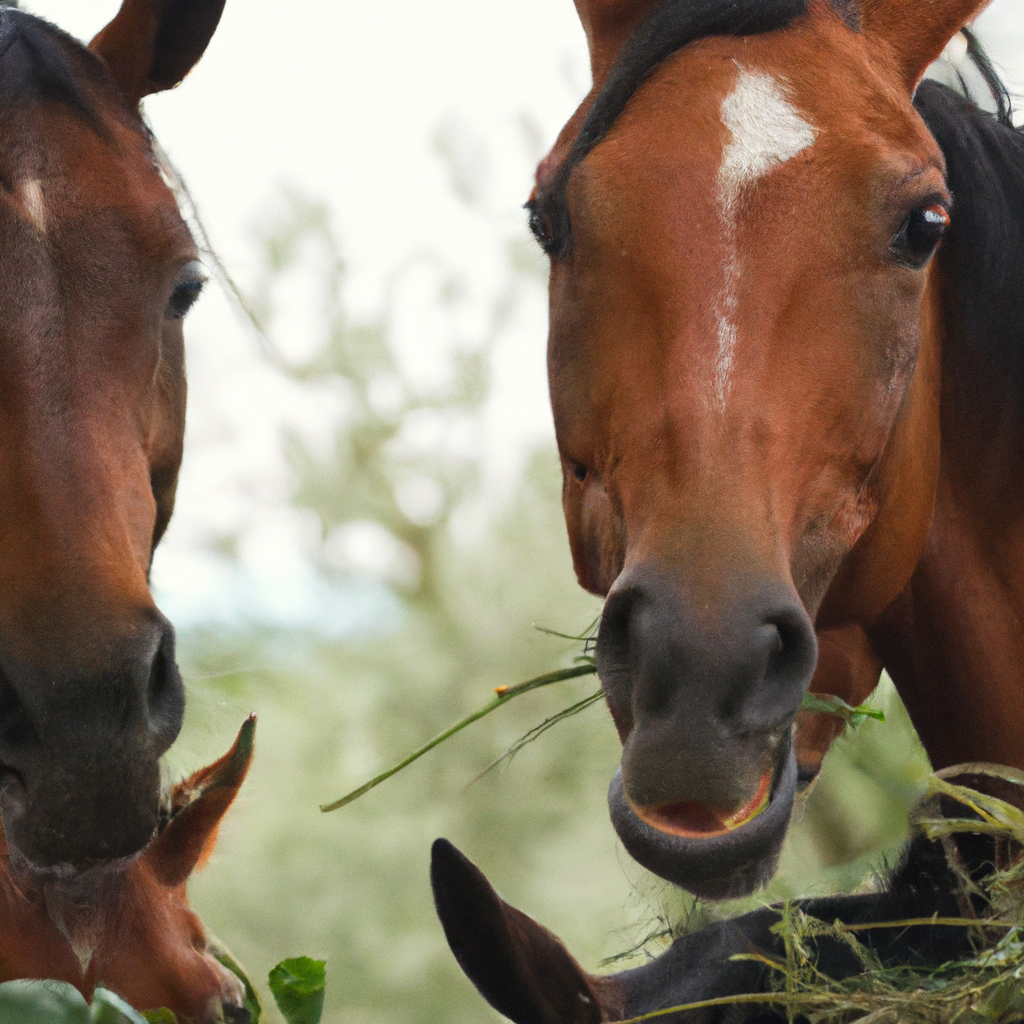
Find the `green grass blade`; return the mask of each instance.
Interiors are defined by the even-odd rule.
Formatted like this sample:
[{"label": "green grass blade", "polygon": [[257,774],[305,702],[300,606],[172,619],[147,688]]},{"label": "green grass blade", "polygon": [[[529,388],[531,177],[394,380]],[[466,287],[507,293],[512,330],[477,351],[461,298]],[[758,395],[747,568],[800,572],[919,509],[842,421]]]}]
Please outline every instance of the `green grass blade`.
[{"label": "green grass blade", "polygon": [[325,813],[336,810],[353,802],[392,777],[438,746],[450,739],[467,727],[525,693],[563,681],[596,674],[596,667],[591,660],[584,664],[548,673],[511,687],[502,687],[497,690],[495,698],[482,708],[458,722],[390,768],[335,802],[321,806],[321,811]]},{"label": "green grass blade", "polygon": [[603,699],[605,691],[599,690],[593,694],[551,716],[527,732],[502,754],[488,765],[470,782],[471,786],[481,779],[499,765],[514,758],[523,748],[537,739],[544,733],[565,720],[578,714]]},{"label": "green grass blade", "polygon": [[870,719],[885,722],[885,713],[866,704],[854,708],[840,698],[834,696],[815,694],[809,692],[804,695],[801,710],[833,715],[841,718],[854,729],[866,719]]}]

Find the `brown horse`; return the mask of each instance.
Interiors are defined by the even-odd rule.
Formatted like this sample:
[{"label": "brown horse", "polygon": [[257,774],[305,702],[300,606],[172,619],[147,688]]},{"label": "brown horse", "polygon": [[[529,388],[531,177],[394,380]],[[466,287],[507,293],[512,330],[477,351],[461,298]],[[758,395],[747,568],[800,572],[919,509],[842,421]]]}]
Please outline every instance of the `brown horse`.
[{"label": "brown horse", "polygon": [[187,878],[210,857],[220,823],[240,789],[253,756],[254,716],[243,727],[231,751],[214,764],[195,773],[172,790],[164,823],[154,841],[126,868],[97,867],[70,880],[40,880],[36,873],[24,871],[20,858],[3,848],[0,833],[0,981],[38,978],[70,982],[89,1000],[98,984],[114,992],[140,1010],[167,1008],[189,1024],[212,1024],[216,1021],[248,1022],[242,981],[217,960],[201,921],[187,906]]},{"label": "brown horse", "polygon": [[220,17],[224,0],[125,0],[117,16],[86,48],[49,24],[8,4],[0,5],[0,453],[0,804],[7,841],[35,866],[63,872],[134,853],[147,843],[157,823],[160,786],[158,760],[180,730],[184,703],[171,626],[157,611],[147,586],[151,555],[170,519],[182,450],[185,398],[182,320],[204,283],[195,245],[166,182],[138,106],[142,97],[178,84],[203,53]]},{"label": "brown horse", "polygon": [[773,871],[799,781],[814,777],[836,729],[827,718],[797,715],[807,688],[860,703],[888,668],[936,767],[981,759],[1024,767],[1024,536],[1018,466],[1024,443],[1024,298],[1012,271],[1024,256],[1024,141],[1006,116],[993,118],[922,76],[952,36],[987,5],[979,0],[575,0],[589,41],[595,86],[538,171],[530,224],[551,259],[549,376],[564,477],[564,507],[576,570],[582,586],[607,598],[596,645],[599,670],[624,751],[610,794],[613,821],[628,850],[646,867],[707,897],[749,892]]}]

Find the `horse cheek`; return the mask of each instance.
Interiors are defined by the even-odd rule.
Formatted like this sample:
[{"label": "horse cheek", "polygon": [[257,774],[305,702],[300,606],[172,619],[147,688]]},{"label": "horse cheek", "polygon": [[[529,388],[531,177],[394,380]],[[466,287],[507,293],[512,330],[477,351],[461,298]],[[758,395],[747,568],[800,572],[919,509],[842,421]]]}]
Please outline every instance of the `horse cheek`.
[{"label": "horse cheek", "polygon": [[877,467],[872,487],[878,506],[872,522],[850,552],[834,578],[816,621],[819,629],[854,623],[869,625],[878,619],[906,587],[923,552],[930,532],[939,473],[940,447],[939,396],[941,343],[938,318],[936,282],[930,278],[922,300],[922,339],[914,375],[908,387],[906,400]]}]

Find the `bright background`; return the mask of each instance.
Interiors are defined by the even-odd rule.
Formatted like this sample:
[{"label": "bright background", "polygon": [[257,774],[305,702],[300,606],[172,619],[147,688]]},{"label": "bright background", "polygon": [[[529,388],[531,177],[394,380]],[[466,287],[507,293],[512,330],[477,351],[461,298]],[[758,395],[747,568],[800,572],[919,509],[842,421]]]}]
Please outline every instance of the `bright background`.
[{"label": "bright background", "polygon": [[[575,588],[557,502],[558,483],[544,379],[544,265],[527,237],[522,210],[536,163],[589,86],[584,42],[570,0],[349,0],[230,0],[204,61],[178,91],[147,100],[147,114],[188,184],[217,252],[264,321],[280,358],[266,359],[257,336],[214,283],[189,319],[190,405],[186,457],[175,520],[155,562],[154,581],[160,604],[179,627],[181,659],[191,693],[187,725],[170,758],[172,774],[189,770],[223,752],[249,710],[260,712],[257,763],[211,867],[193,886],[194,904],[259,979],[282,957],[306,953],[329,958],[329,1024],[496,1020],[457,972],[432,913],[426,876],[429,842],[446,834],[480,863],[507,897],[555,929],[591,969],[682,912],[676,897],[635,869],[616,846],[602,802],[618,754],[614,731],[603,710],[585,712],[467,791],[468,780],[527,728],[591,691],[584,682],[523,700],[352,807],[325,818],[316,809],[486,700],[491,689],[565,662],[575,646],[533,632],[534,622],[570,633],[586,628],[598,606]],[[891,718],[840,744],[792,837],[776,893],[822,891],[855,882],[879,849],[893,849],[925,766],[890,695],[879,695]],[[978,26],[1012,86],[1024,87],[1024,14],[1014,0],[997,0]],[[114,0],[27,0],[23,5],[86,40],[114,15]]]}]

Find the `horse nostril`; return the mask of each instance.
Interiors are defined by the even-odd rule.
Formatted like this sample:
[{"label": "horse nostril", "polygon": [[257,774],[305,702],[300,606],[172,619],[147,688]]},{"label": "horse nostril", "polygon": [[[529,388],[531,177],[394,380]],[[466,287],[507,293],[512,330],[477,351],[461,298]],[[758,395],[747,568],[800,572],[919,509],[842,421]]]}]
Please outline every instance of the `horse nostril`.
[{"label": "horse nostril", "polygon": [[596,664],[609,709],[623,742],[634,727],[631,705],[632,675],[631,629],[634,607],[637,600],[637,590],[632,587],[624,587],[612,592],[607,599],[601,618],[596,647]]},{"label": "horse nostril", "polygon": [[151,731],[165,749],[173,743],[181,728],[185,704],[183,685],[175,658],[175,645],[173,628],[166,624],[158,649],[151,665],[146,694],[148,723]]},{"label": "horse nostril", "polygon": [[795,714],[814,669],[817,658],[817,643],[813,627],[802,606],[790,605],[766,615],[762,629],[770,632],[765,642],[764,659],[764,672],[760,686],[748,697],[746,715],[763,727],[766,720],[776,718],[783,721]]},{"label": "horse nostril", "polygon": [[25,747],[38,740],[38,736],[25,707],[13,686],[3,673],[0,673],[0,744],[6,749]]}]

